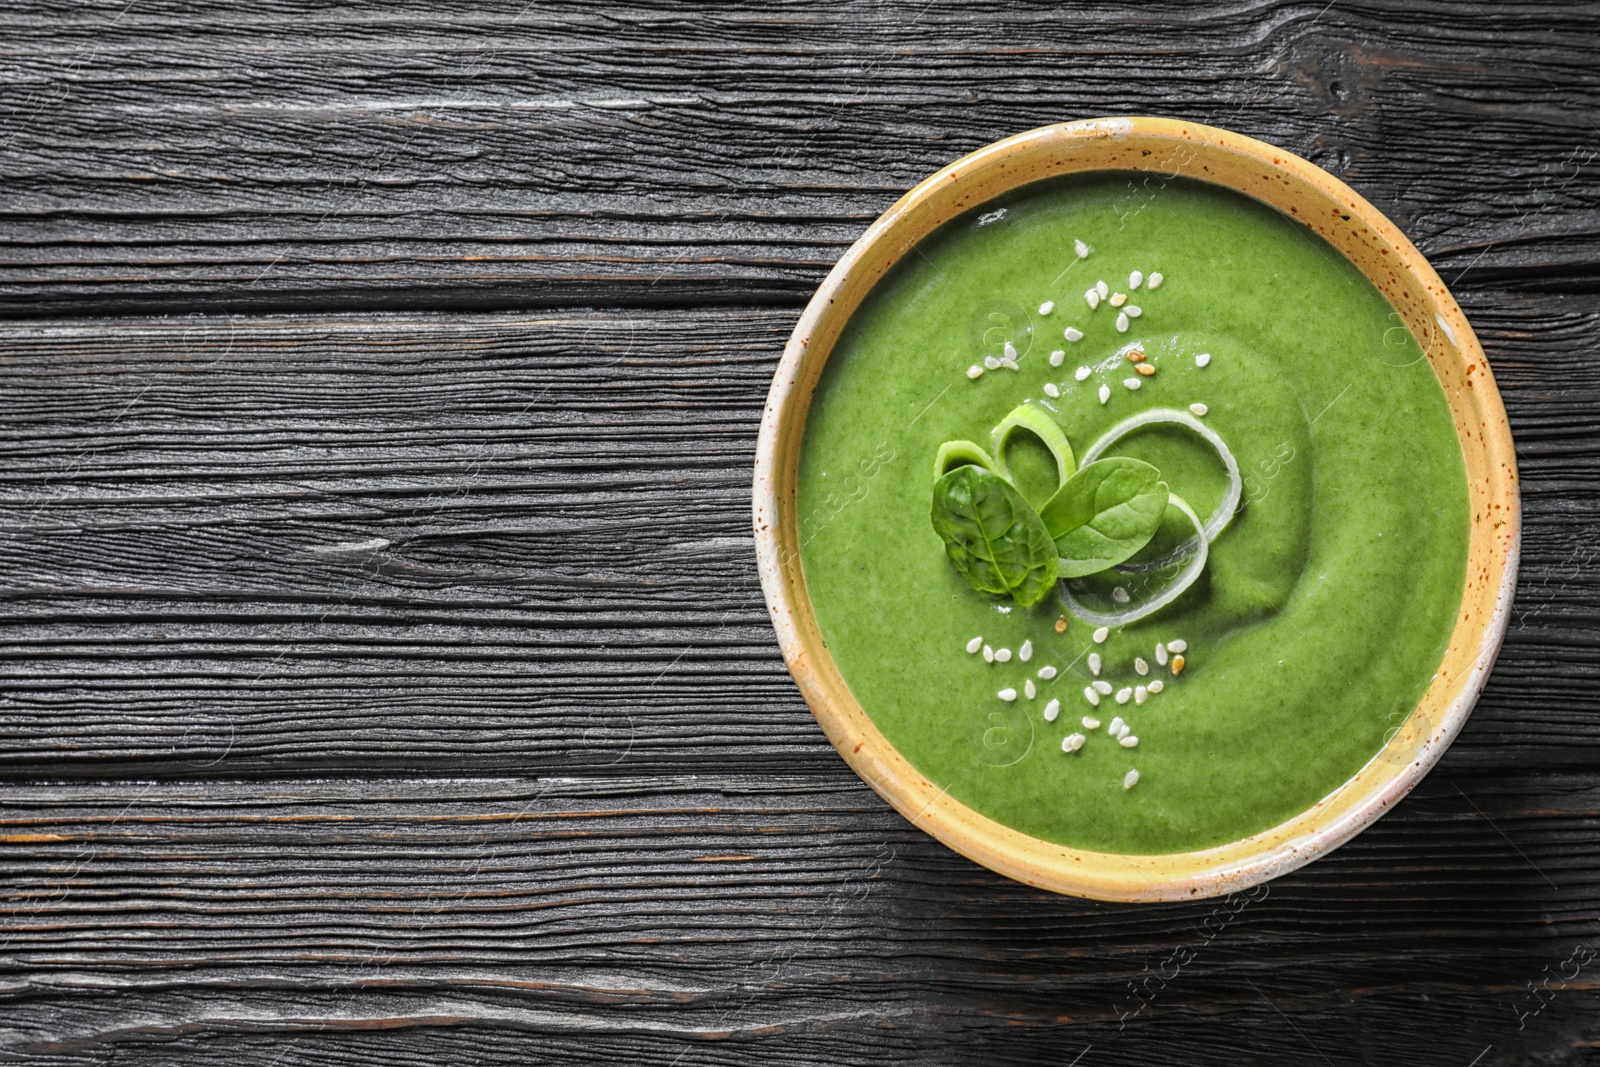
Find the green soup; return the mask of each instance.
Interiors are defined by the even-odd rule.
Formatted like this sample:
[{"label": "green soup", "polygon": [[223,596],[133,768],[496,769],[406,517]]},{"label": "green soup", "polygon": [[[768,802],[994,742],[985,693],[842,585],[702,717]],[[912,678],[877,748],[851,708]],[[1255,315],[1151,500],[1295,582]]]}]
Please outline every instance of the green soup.
[{"label": "green soup", "polygon": [[[1329,244],[1275,210],[1217,186],[1138,175],[1101,174],[1033,184],[941,227],[876,286],[835,347],[813,400],[803,444],[798,490],[802,564],[821,631],[848,686],[887,739],[929,780],[975,810],[1029,835],[1074,847],[1125,853],[1160,853],[1207,848],[1264,830],[1313,806],[1370,761],[1417,703],[1439,665],[1463,590],[1470,518],[1462,456],[1442,390],[1417,342],[1379,292]],[[972,589],[953,566],[930,522],[935,453],[950,438],[988,443],[990,427],[1028,400],[1049,411],[1079,455],[1111,426],[1147,408],[1193,409],[1230,447],[1244,476],[1243,504],[1212,546],[1200,579],[1164,609],[1111,631],[1102,644],[1056,593],[1028,609]],[[1221,502],[1229,484],[1216,452],[1190,431],[1157,425],[1128,436],[1109,452],[1148,460],[1203,519]],[[1016,486],[1036,504],[1056,488],[1055,466],[1043,446],[1022,435],[1008,453]],[[1167,571],[1112,571],[1074,586],[1081,603],[1112,611],[1128,587],[1164,581]],[[1085,292],[1101,281],[1127,301],[1091,308]],[[1107,735],[1113,716],[1129,724],[1136,748]],[[1099,679],[1113,689],[1092,708],[1084,689]],[[1125,356],[1133,345],[1156,372],[1144,377]],[[1005,659],[967,650],[975,638]],[[1075,732],[1087,739],[1076,752],[1061,746]],[[1017,369],[995,365],[1011,345]]]}]

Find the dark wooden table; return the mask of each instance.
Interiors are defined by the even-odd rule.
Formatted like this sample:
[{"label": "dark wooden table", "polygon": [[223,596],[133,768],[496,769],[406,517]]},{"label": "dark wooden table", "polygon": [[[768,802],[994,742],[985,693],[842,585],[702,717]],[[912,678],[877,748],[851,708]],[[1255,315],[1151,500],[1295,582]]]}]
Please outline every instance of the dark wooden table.
[{"label": "dark wooden table", "polygon": [[[1449,0],[1042,5],[977,2],[695,4],[531,1],[199,4],[186,0],[16,0],[0,16],[0,681],[0,1061],[27,1064],[1020,1064],[1600,1064],[1600,9]],[[1243,900],[1129,908],[1056,897],[1001,879],[909,828],[829,748],[787,675],[761,602],[748,527],[756,423],[783,339],[832,260],[903,190],[943,163],[1009,133],[1073,117],[1178,114],[1280,143],[1342,176],[1402,225],[1450,282],[1488,349],[1519,439],[1527,526],[1517,609],[1499,666],[1462,737],[1416,794],[1349,846]]]}]

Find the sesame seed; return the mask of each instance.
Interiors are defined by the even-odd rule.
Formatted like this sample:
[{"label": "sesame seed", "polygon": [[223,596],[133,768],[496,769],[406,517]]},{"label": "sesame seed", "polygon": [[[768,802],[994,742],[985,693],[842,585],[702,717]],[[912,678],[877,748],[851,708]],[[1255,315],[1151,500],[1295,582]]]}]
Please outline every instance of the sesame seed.
[{"label": "sesame seed", "polygon": [[1138,746],[1139,738],[1135,735],[1130,735],[1119,738],[1119,743],[1122,747],[1131,749]]},{"label": "sesame seed", "polygon": [[1172,674],[1176,676],[1182,673],[1185,665],[1185,658],[1181,653],[1173,657],[1171,665]]},{"label": "sesame seed", "polygon": [[1102,661],[1101,657],[1098,653],[1090,652],[1087,658],[1087,663],[1092,675],[1097,676],[1101,673]]},{"label": "sesame seed", "polygon": [[1090,716],[1083,716],[1080,721],[1084,728],[1091,730],[1099,729],[1101,722],[1098,718]]},{"label": "sesame seed", "polygon": [[1148,689],[1144,686],[1135,686],[1134,699],[1136,705],[1142,705],[1148,697]]},{"label": "sesame seed", "polygon": [[1086,737],[1079,733],[1073,733],[1064,738],[1062,742],[1062,750],[1068,753],[1075,752],[1082,748],[1086,741]]},{"label": "sesame seed", "polygon": [[1120,292],[1114,292],[1108,299],[1109,306],[1121,308],[1128,299],[1127,294]]},{"label": "sesame seed", "polygon": [[1149,275],[1145,288],[1152,290],[1159,288],[1164,280],[1164,276],[1159,272],[1154,272]]},{"label": "sesame seed", "polygon": [[1033,679],[1026,679],[1024,685],[1024,693],[1029,700],[1035,699],[1037,695],[1037,690]]},{"label": "sesame seed", "polygon": [[1124,379],[1123,383],[1125,387],[1130,390],[1137,390],[1142,387],[1142,380],[1138,377]]},{"label": "sesame seed", "polygon": [[1074,327],[1067,327],[1063,332],[1064,338],[1069,342],[1076,342],[1082,339],[1084,335],[1081,330]]},{"label": "sesame seed", "polygon": [[1092,372],[1090,367],[1086,366],[1080,366],[1074,373],[1075,379],[1080,382],[1086,380]]},{"label": "sesame seed", "polygon": [[1125,604],[1130,602],[1130,597],[1125,587],[1118,586],[1113,588],[1111,595],[1114,601],[1121,604]]},{"label": "sesame seed", "polygon": [[1102,695],[1111,695],[1113,687],[1110,682],[1100,678],[1092,683],[1093,688]]},{"label": "sesame seed", "polygon": [[1113,717],[1107,728],[1109,733],[1113,735],[1119,735],[1126,725],[1123,719],[1119,715]]},{"label": "sesame seed", "polygon": [[1032,658],[1033,652],[1033,646],[1031,640],[1025,640],[1018,650],[1018,659],[1022,662],[1027,662]]},{"label": "sesame seed", "polygon": [[969,654],[973,654],[978,653],[983,646],[983,640],[981,635],[970,640],[965,646],[966,650]]},{"label": "sesame seed", "polygon": [[1097,290],[1091,288],[1085,292],[1085,299],[1091,311],[1097,308],[1101,298]]},{"label": "sesame seed", "polygon": [[1208,353],[1201,353],[1195,357],[1195,365],[1199,368],[1203,368],[1207,366],[1212,356]]},{"label": "sesame seed", "polygon": [[1059,634],[1065,632],[1068,626],[1066,617],[1062,614],[1058,619],[1054,625],[1055,632]]},{"label": "sesame seed", "polygon": [[1149,665],[1147,661],[1141,657],[1136,657],[1134,664],[1135,672],[1142,676],[1149,674]]},{"label": "sesame seed", "polygon": [[1166,645],[1162,643],[1158,643],[1155,647],[1155,658],[1158,665],[1165,666],[1168,661],[1168,651]]},{"label": "sesame seed", "polygon": [[1098,706],[1100,702],[1100,694],[1092,687],[1085,687],[1083,694],[1088,703],[1092,706]]},{"label": "sesame seed", "polygon": [[1061,366],[1065,358],[1065,350],[1055,350],[1050,353],[1049,362],[1052,367],[1057,367]]},{"label": "sesame seed", "polygon": [[1187,651],[1187,644],[1185,640],[1180,639],[1167,642],[1168,651],[1175,653],[1182,653]]},{"label": "sesame seed", "polygon": [[1045,383],[1042,388],[1044,393],[1051,398],[1060,398],[1060,389],[1053,383]]},{"label": "sesame seed", "polygon": [[1002,663],[1009,662],[1013,654],[1011,649],[1007,648],[1002,648],[995,651],[995,661]]},{"label": "sesame seed", "polygon": [[1115,325],[1118,332],[1123,333],[1127,332],[1129,325],[1129,320],[1127,314],[1119,312]]},{"label": "sesame seed", "polygon": [[1020,371],[1018,363],[1013,359],[1001,359],[1000,366],[1015,372]]},{"label": "sesame seed", "polygon": [[1053,311],[1054,305],[1053,301],[1045,301],[1039,306],[1038,313],[1042,316],[1047,316]]},{"label": "sesame seed", "polygon": [[1101,299],[1107,299],[1111,293],[1108,285],[1103,279],[1096,282],[1095,288]]},{"label": "sesame seed", "polygon": [[1006,702],[1014,702],[1017,698],[1017,691],[1013,688],[1008,687],[1000,690],[997,695],[1000,700]]},{"label": "sesame seed", "polygon": [[1119,741],[1131,734],[1131,725],[1124,721],[1117,731],[1115,735]]},{"label": "sesame seed", "polygon": [[1130,318],[1139,318],[1142,314],[1142,309],[1139,305],[1129,304],[1124,307],[1123,312]]},{"label": "sesame seed", "polygon": [[1149,363],[1141,362],[1136,365],[1135,369],[1138,374],[1146,377],[1153,376],[1156,372],[1156,367]]},{"label": "sesame seed", "polygon": [[1142,283],[1144,277],[1142,272],[1138,270],[1133,270],[1129,276],[1129,290],[1137,290]]},{"label": "sesame seed", "polygon": [[968,368],[965,375],[970,379],[975,380],[983,375],[985,368],[977,363]]},{"label": "sesame seed", "polygon": [[[1125,775],[1123,779],[1123,788],[1128,791],[1138,783],[1140,777],[1138,769],[1130,769]],[[1159,278],[1159,275],[1154,276]]]},{"label": "sesame seed", "polygon": [[998,357],[991,356],[985,356],[983,363],[984,367],[989,370],[999,369],[1001,363]]},{"label": "sesame seed", "polygon": [[1052,665],[1044,665],[1037,672],[1037,676],[1042,680],[1048,681],[1056,677],[1058,671],[1056,667]]},{"label": "sesame seed", "polygon": [[1208,412],[1208,406],[1202,402],[1197,402],[1189,405],[1189,410],[1197,416],[1205,416]]},{"label": "sesame seed", "polygon": [[1091,250],[1089,246],[1080,239],[1074,239],[1074,248],[1078,259],[1085,259],[1089,254]]},{"label": "sesame seed", "polygon": [[986,663],[992,664],[995,660],[995,654],[992,646],[985,644],[982,649],[982,654]]},{"label": "sesame seed", "polygon": [[1115,699],[1118,704],[1125,704],[1132,698],[1132,687],[1124,687],[1116,692]]},{"label": "sesame seed", "polygon": [[1109,635],[1109,627],[1102,626],[1095,630],[1092,636],[1092,640],[1098,644],[1103,644],[1107,639]]},{"label": "sesame seed", "polygon": [[1012,342],[1008,341],[1003,344],[1003,359],[1007,360],[1014,361],[1018,358],[1017,350]]},{"label": "sesame seed", "polygon": [[1149,683],[1148,690],[1151,694],[1159,694],[1164,688],[1164,682],[1161,678],[1156,678]]},{"label": "sesame seed", "polygon": [[1098,395],[1101,405],[1105,405],[1109,401],[1111,394],[1110,386],[1102,384],[1099,388]]},{"label": "sesame seed", "polygon": [[1142,350],[1136,349],[1132,349],[1126,353],[1126,358],[1128,362],[1138,365],[1146,361],[1146,355]]},{"label": "sesame seed", "polygon": [[1054,722],[1060,713],[1060,701],[1057,699],[1051,699],[1045,706],[1043,710],[1043,717],[1046,722]]}]

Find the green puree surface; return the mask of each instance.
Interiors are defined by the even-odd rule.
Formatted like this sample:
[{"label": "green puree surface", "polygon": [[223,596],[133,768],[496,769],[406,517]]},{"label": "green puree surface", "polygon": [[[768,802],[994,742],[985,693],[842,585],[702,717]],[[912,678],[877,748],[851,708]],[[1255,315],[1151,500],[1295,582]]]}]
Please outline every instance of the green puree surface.
[{"label": "green puree surface", "polygon": [[[815,396],[802,446],[799,497],[802,564],[821,630],[848,686],[890,742],[931,781],[977,811],[1027,834],[1070,846],[1132,854],[1194,850],[1242,838],[1295,816],[1338,788],[1372,758],[1419,700],[1441,660],[1464,584],[1469,519],[1464,466],[1443,393],[1417,342],[1378,291],[1342,256],[1300,224],[1240,194],[1197,182],[1103,173],[1031,185],[946,224],[875,287],[834,350]],[[990,428],[1024,400],[1045,405],[1080,455],[1111,425],[1144,409],[1207,404],[1205,422],[1229,443],[1245,476],[1244,502],[1196,585],[1160,612],[1115,631],[1102,647],[1055,593],[1028,610],[972,590],[950,564],[929,520],[935,452],[942,441],[963,437],[988,445]],[[1152,461],[1204,519],[1227,486],[1216,453],[1183,429],[1146,428],[1110,450]],[[1104,655],[1103,677],[1119,689],[1162,677],[1166,688],[1142,705],[1086,704],[1089,650]],[[1048,455],[1027,434],[1008,452],[1021,489],[1037,506],[1056,486]],[[1087,579],[1075,592],[1097,610],[1112,610],[1111,587],[1158,593],[1160,571]],[[1119,334],[1109,305],[1090,311],[1083,292],[1101,278],[1144,312]],[[964,648],[977,635],[998,650],[1033,642],[1032,661],[989,664]],[[1125,717],[1141,743],[1129,750],[1079,719]],[[1124,349],[1138,341],[1158,372],[1130,392]],[[1180,678],[1155,664],[1155,643],[1181,638],[1189,644]],[[1061,673],[1010,705],[996,697],[1048,664]],[[1011,340],[1021,369],[965,373]],[[1128,289],[1134,270],[1165,275],[1160,289]],[[1080,752],[1063,754],[1061,739],[1080,730],[1089,736]],[[1050,698],[1062,703],[1055,723],[1042,714]],[[1135,675],[1135,656],[1150,662],[1150,677]],[[1142,775],[1132,790],[1121,785],[1129,768]],[[1062,339],[1068,325],[1084,331],[1080,342]],[[1093,249],[1077,259],[1075,237]]]}]

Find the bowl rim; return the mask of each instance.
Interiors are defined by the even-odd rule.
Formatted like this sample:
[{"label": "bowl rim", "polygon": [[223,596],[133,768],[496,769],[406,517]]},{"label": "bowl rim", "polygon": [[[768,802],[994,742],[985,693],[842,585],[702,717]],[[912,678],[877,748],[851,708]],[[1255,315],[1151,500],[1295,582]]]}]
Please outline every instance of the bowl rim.
[{"label": "bowl rim", "polygon": [[[1171,901],[1233,893],[1293,870],[1350,839],[1413,789],[1456,737],[1480,694],[1506,632],[1519,559],[1521,520],[1515,457],[1505,410],[1480,344],[1457,303],[1423,256],[1390,220],[1338,178],[1281,148],[1229,131],[1166,117],[1113,117],[1068,122],[1034,129],[990,144],[941,168],[901,197],[839,259],[801,314],[776,370],[760,425],[753,491],[753,523],[760,581],[789,671],[825,733],[852,769],[912,823],[970,859],[1018,881],[1051,891],[1109,901]],[[1150,171],[1213,182],[1266,203],[1324,236],[1373,281],[1419,340],[1450,405],[1463,452],[1473,513],[1462,609],[1437,673],[1418,705],[1371,760],[1342,785],[1297,816],[1249,837],[1203,850],[1145,855],[1080,850],[1023,834],[970,809],[924,777],[889,743],[849,691],[832,660],[813,615],[801,565],[794,503],[800,444],[814,386],[844,325],[879,278],[932,229],[999,194],[1055,175],[1094,171]],[[1381,253],[1382,275],[1360,261]],[[1331,218],[1308,209],[1333,205]]]}]

